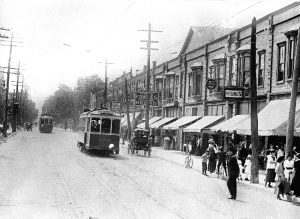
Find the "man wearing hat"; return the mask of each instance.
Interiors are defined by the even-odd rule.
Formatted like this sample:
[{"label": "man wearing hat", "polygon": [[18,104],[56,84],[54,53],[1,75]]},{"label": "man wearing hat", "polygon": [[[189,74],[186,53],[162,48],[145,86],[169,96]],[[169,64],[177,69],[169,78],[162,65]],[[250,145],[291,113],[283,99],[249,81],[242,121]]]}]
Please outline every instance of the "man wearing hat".
[{"label": "man wearing hat", "polygon": [[232,196],[228,199],[232,199],[234,200],[236,199],[237,191],[237,184],[236,179],[238,178],[239,174],[239,168],[237,160],[235,156],[236,152],[235,148],[233,147],[228,147],[227,153],[229,158],[228,163],[228,175],[229,177],[227,183],[228,188],[231,195]]}]

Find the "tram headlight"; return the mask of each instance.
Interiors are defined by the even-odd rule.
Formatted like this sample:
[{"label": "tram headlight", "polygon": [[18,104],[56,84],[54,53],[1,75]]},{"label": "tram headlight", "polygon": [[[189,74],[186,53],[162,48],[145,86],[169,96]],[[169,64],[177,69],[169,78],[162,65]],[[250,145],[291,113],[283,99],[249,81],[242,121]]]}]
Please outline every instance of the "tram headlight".
[{"label": "tram headlight", "polygon": [[109,147],[109,149],[112,149],[114,146],[114,144],[110,144]]}]

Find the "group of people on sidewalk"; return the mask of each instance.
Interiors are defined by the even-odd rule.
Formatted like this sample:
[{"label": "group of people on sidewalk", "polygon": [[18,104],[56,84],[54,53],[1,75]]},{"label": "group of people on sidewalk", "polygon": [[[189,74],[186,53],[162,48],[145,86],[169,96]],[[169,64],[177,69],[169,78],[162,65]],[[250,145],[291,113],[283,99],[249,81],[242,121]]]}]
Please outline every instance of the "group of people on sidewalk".
[{"label": "group of people on sidewalk", "polygon": [[277,195],[277,199],[281,200],[285,195],[295,195],[296,197],[300,197],[300,154],[295,150],[288,154],[286,160],[284,154],[272,148],[269,151],[269,155],[267,155],[266,160],[267,164],[266,165],[266,170],[265,187],[272,187],[271,183],[275,183],[275,194]]},{"label": "group of people on sidewalk", "polygon": [[[222,166],[224,170],[224,174],[228,177],[227,185],[231,195],[230,199],[236,199],[236,179],[250,181],[251,177],[252,153],[251,146],[247,150],[243,141],[239,146],[235,146],[230,142],[226,153],[223,146],[217,146],[212,138],[211,140],[210,138],[208,147],[204,154],[201,156],[202,162],[202,174],[207,175],[207,170],[211,173],[215,172],[219,175],[220,167]],[[268,156],[266,156],[267,163],[265,183],[265,186],[271,187],[271,182],[276,182],[275,188],[275,192],[277,195],[278,200],[285,195],[294,195],[299,198],[300,194],[300,154],[295,150],[287,156],[287,159],[284,159],[284,150],[278,151],[271,149]]]}]

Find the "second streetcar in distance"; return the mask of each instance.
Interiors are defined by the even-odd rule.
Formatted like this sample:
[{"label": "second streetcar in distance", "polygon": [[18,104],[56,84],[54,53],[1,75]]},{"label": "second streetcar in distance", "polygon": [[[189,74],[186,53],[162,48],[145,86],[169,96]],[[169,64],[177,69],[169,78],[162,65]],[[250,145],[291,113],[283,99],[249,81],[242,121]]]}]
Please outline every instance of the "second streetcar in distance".
[{"label": "second streetcar in distance", "polygon": [[53,129],[53,117],[48,114],[42,114],[39,119],[39,131],[42,133],[52,133]]}]

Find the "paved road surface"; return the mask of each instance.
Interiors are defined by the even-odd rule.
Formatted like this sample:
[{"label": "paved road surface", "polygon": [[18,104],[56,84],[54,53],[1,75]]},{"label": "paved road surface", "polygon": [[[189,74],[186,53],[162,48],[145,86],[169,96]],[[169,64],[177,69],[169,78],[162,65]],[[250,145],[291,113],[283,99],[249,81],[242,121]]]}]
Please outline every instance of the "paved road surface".
[{"label": "paved road surface", "polygon": [[300,214],[300,207],[287,202],[279,201],[269,195],[251,190],[238,188],[238,201],[227,200],[229,196],[225,181],[203,176],[197,171],[186,169],[182,166],[156,157],[149,158],[135,155],[128,155],[125,149],[121,149],[121,154],[115,157],[102,155],[98,153],[81,153],[76,146],[76,133],[66,132],[60,129],[55,129],[53,134],[41,134],[36,131],[19,133],[0,145],[0,218],[136,218],[285,218],[297,218]]}]

